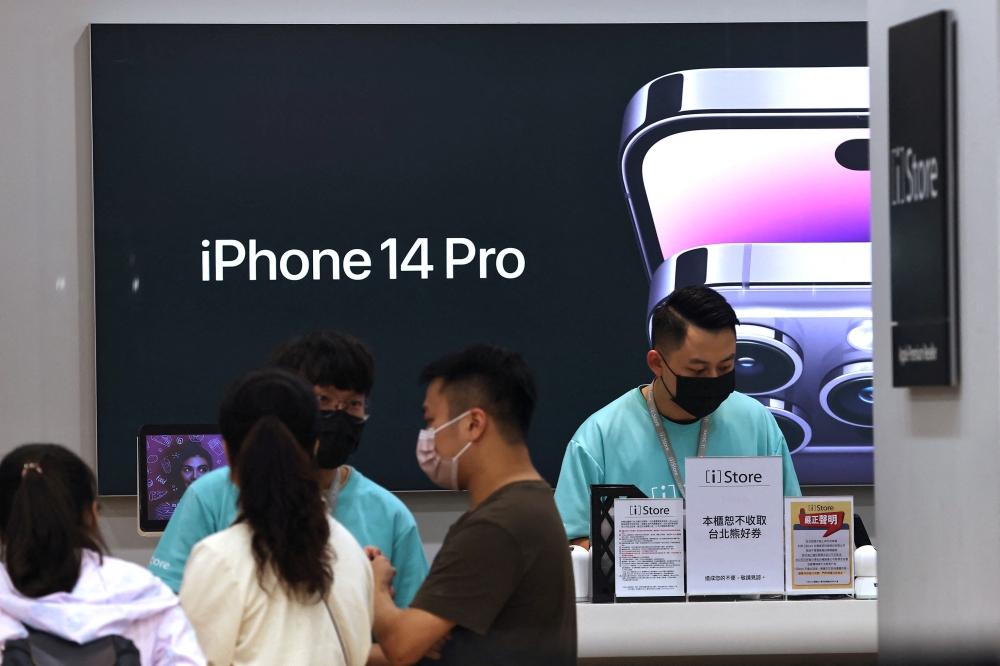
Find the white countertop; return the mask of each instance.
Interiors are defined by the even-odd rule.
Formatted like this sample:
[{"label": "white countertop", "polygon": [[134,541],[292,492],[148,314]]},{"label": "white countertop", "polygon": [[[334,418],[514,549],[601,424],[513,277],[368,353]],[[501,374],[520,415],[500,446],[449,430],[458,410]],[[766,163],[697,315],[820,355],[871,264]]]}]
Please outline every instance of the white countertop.
[{"label": "white countertop", "polygon": [[832,600],[789,600],[760,601],[711,601],[660,603],[577,604],[578,628],[578,656],[582,658],[735,655],[877,653],[877,601],[848,599]]}]

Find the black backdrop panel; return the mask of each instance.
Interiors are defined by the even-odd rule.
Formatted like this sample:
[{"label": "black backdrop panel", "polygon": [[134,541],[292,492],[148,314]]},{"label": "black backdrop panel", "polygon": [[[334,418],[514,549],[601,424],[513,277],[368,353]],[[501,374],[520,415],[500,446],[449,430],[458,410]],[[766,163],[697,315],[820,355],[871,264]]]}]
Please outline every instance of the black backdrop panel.
[{"label": "black backdrop panel", "polygon": [[[93,25],[92,34],[99,481],[101,494],[135,494],[135,437],[141,423],[213,421],[220,392],[232,378],[259,364],[284,337],[318,328],[346,329],[371,343],[378,367],[371,419],[353,465],[394,491],[431,488],[413,458],[423,393],[415,378],[424,364],[451,348],[474,341],[498,342],[523,352],[537,374],[541,396],[529,440],[536,466],[554,484],[566,443],[587,415],[647,378],[643,325],[648,285],[616,170],[623,110],[634,92],[656,77],[686,68],[866,65],[865,24],[782,24],[542,25]],[[330,259],[323,259],[323,279],[268,279],[268,260],[259,259],[257,281],[249,281],[247,260],[215,281],[214,242],[229,239],[275,252],[325,250],[365,250],[373,264],[366,279],[331,279]],[[480,278],[480,255],[446,279],[446,238],[468,238],[477,250],[515,248],[524,256],[524,273],[510,280],[498,274],[494,254],[486,258],[487,278]],[[397,238],[397,268],[418,238],[426,238],[431,272],[400,271],[390,280],[388,251],[379,248],[389,238]],[[210,241],[210,280],[202,280],[202,241]],[[517,258],[509,252],[503,270],[514,272]],[[294,276],[301,264],[291,257],[285,269]]]}]

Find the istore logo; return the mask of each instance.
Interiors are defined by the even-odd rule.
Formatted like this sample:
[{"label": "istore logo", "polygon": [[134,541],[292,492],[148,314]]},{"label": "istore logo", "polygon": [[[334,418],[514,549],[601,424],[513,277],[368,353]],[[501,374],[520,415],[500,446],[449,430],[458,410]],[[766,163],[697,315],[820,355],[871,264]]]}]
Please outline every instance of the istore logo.
[{"label": "istore logo", "polygon": [[762,473],[741,473],[730,470],[724,470],[716,469],[714,470],[706,470],[705,475],[705,480],[706,484],[758,484],[762,483]]}]

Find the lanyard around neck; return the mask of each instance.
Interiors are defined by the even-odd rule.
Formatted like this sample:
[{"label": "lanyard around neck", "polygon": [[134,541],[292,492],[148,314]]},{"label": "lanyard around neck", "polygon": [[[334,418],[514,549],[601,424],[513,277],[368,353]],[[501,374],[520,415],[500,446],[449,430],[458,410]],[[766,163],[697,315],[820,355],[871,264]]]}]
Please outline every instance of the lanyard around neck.
[{"label": "lanyard around neck", "polygon": [[[659,439],[675,482],[676,486],[681,498],[685,498],[685,487],[673,449],[663,424],[661,416],[656,406],[653,395],[654,385],[650,384],[647,391],[646,402],[653,425]],[[701,419],[697,457],[702,457],[706,455],[709,421],[709,417],[707,416]]]},{"label": "lanyard around neck", "polygon": [[335,476],[332,484],[327,494],[327,511],[330,516],[334,515],[341,489],[341,476],[342,468],[337,468],[337,472]]}]

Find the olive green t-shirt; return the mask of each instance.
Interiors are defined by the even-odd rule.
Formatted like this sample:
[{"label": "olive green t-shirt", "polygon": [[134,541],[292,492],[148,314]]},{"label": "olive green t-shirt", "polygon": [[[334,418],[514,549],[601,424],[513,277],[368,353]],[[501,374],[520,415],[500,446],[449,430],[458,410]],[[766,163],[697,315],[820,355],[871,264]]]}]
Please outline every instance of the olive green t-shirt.
[{"label": "olive green t-shirt", "polygon": [[522,481],[503,486],[475,509],[462,515],[450,529],[428,575],[410,605],[457,624],[443,650],[441,664],[507,666],[521,665],[568,666],[576,663],[577,646],[574,579],[566,535],[549,486],[543,481]]}]

